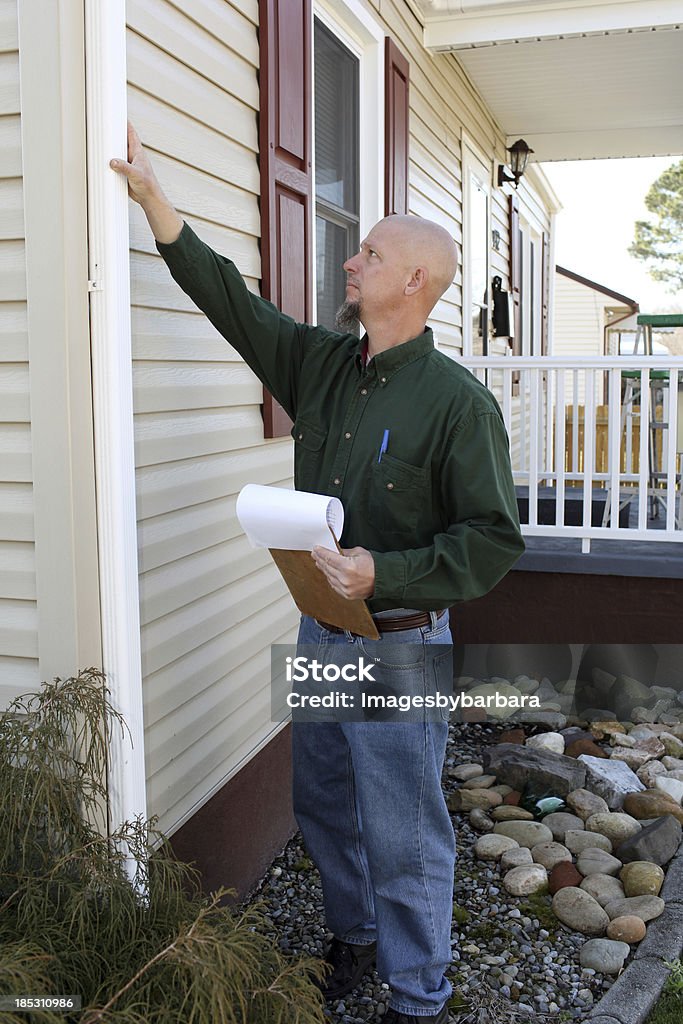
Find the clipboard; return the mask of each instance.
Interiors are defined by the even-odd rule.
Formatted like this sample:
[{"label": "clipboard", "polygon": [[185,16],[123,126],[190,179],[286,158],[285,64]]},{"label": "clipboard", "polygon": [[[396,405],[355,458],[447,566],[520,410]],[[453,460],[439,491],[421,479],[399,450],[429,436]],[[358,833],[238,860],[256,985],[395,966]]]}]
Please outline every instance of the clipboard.
[{"label": "clipboard", "polygon": [[237,500],[235,512],[253,547],[267,548],[283,578],[298,609],[304,614],[362,636],[378,640],[380,635],[365,601],[361,599],[346,599],[331,587],[322,571],[318,568],[311,555],[312,548],[318,545],[342,553],[336,536],[343,531],[344,513],[340,500],[331,496],[253,484],[243,486]]},{"label": "clipboard", "polygon": [[[364,600],[344,598],[331,587],[322,571],[317,567],[309,551],[296,550],[268,549],[289,590],[298,609],[304,614],[365,637],[379,639],[380,635]],[[339,544],[331,529],[337,550],[341,553]]]}]

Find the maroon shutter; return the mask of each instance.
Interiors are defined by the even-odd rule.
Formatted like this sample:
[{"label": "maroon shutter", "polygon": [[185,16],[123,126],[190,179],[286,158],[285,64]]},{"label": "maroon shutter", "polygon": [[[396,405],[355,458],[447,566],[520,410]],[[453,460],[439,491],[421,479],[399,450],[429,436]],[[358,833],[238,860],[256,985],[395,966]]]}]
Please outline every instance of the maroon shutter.
[{"label": "maroon shutter", "polygon": [[392,40],[386,36],[385,51],[385,215],[408,213],[409,110],[409,63]]},{"label": "maroon shutter", "polygon": [[542,314],[541,337],[541,355],[548,355],[549,330],[550,282],[551,269],[550,256],[550,237],[548,232],[544,231],[542,237]]},{"label": "maroon shutter", "polygon": [[[312,131],[311,88],[312,63],[311,30],[312,23],[311,0],[260,0],[260,147],[262,295],[298,321],[310,322],[312,315],[312,262],[311,258],[312,202],[311,138]],[[277,437],[289,433],[291,421],[280,405],[264,390],[264,437]]]}]

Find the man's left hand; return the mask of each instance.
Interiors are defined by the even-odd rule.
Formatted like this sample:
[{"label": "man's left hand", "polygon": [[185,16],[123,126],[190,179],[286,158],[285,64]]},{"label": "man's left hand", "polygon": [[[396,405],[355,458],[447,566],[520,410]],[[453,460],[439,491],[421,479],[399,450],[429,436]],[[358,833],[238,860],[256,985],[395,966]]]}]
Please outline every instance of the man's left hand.
[{"label": "man's left hand", "polygon": [[322,547],[315,547],[311,552],[316,564],[323,572],[332,588],[347,599],[364,599],[373,595],[375,583],[375,569],[374,560],[369,551],[361,547],[343,549],[341,554]]}]

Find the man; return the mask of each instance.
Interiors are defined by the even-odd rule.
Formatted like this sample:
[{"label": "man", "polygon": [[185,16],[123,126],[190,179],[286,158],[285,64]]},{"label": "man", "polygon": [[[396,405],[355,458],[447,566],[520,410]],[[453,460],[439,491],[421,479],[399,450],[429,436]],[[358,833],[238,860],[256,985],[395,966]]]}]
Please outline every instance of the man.
[{"label": "man", "polygon": [[[294,420],[296,488],[341,497],[346,512],[341,554],[316,548],[312,557],[333,588],[346,597],[367,599],[382,639],[371,641],[303,617],[298,642],[328,653],[352,644],[422,693],[453,681],[450,660],[432,656],[431,644],[451,644],[448,607],[484,594],[499,581],[523,551],[505,429],[495,398],[469,372],[436,350],[425,320],[455,277],[458,250],[441,226],[417,217],[394,216],[378,222],[345,265],[348,295],[339,315],[343,326],[359,320],[366,330],[364,338],[297,323],[248,291],[234,264],[202,243],[165,198],[132,125],[128,137],[128,161],[112,160],[111,167],[127,177],[130,197],[141,204],[170,273],[243,357]],[[447,736],[447,715],[421,721],[296,722],[293,728],[294,807],[305,841],[321,873],[327,923],[335,937],[326,955],[331,970],[322,990],[328,999],[337,999],[353,989],[374,962],[393,991],[385,1024],[445,1024],[451,987],[445,975],[449,961],[455,843],[440,783]]]}]

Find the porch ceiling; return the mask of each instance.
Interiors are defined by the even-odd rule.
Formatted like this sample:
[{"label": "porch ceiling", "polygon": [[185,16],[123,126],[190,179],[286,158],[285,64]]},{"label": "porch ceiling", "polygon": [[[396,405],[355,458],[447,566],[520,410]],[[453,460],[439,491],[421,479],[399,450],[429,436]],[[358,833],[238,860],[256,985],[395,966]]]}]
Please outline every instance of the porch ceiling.
[{"label": "porch ceiling", "polygon": [[535,161],[683,154],[683,33],[680,0],[632,0],[609,4],[586,0],[411,0],[423,19],[425,47],[435,52],[453,50],[510,142],[522,136],[535,152]]}]

